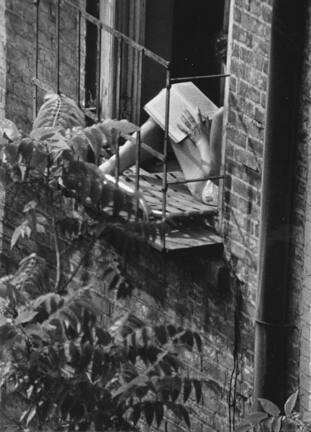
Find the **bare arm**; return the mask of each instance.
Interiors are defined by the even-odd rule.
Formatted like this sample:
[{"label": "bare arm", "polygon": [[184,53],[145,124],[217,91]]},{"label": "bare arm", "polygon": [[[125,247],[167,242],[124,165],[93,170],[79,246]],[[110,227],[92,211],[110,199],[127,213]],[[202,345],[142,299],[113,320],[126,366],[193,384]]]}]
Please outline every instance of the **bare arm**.
[{"label": "bare arm", "polygon": [[[156,150],[160,150],[162,145],[163,139],[163,132],[159,126],[150,118],[141,126],[141,138],[142,142],[146,143],[151,147]],[[128,168],[134,164],[136,159],[136,143],[131,141],[127,141],[124,145],[120,147],[119,160],[119,168],[120,172]],[[104,162],[99,168],[105,173],[110,174],[114,174],[116,163],[116,159],[115,155],[109,159]],[[141,154],[141,162],[148,160],[152,157],[149,152],[142,149]]]}]

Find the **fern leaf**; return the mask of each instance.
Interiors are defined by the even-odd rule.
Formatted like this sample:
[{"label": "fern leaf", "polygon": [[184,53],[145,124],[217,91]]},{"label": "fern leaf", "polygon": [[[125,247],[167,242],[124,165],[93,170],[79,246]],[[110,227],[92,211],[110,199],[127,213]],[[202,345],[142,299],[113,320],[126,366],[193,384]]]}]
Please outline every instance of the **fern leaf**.
[{"label": "fern leaf", "polygon": [[77,126],[84,126],[85,122],[84,120],[84,116],[82,112],[73,100],[63,95],[59,95],[52,93],[45,95],[45,103],[41,106],[37,116],[33,124],[33,129],[44,127],[55,127],[60,126],[65,129],[70,128]]},{"label": "fern leaf", "polygon": [[45,259],[33,253],[29,256],[25,258],[20,262],[19,267],[13,278],[11,283],[15,286],[18,291],[25,293],[32,298],[38,297],[40,295],[45,292],[47,292],[49,287],[47,286],[48,276],[47,267]]}]

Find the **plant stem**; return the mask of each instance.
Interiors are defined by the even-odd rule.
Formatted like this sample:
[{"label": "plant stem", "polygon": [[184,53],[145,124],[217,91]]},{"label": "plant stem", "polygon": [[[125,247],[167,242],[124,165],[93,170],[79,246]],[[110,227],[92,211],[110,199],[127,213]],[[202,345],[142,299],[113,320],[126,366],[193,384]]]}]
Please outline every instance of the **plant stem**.
[{"label": "plant stem", "polygon": [[58,292],[60,287],[61,271],[61,261],[59,243],[58,238],[54,212],[53,211],[52,220],[52,229],[54,241],[55,248],[56,262],[56,273],[55,284],[54,288],[55,292]]}]

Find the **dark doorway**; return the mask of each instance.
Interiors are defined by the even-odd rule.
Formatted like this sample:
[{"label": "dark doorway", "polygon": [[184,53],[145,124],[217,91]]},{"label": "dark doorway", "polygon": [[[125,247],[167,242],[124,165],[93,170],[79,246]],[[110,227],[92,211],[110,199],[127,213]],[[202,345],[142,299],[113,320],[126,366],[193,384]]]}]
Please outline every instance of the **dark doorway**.
[{"label": "dark doorway", "polygon": [[[222,65],[217,50],[217,40],[219,39],[224,27],[224,14],[225,0],[191,0],[176,0],[174,7],[173,40],[172,43],[172,72],[173,76],[187,76],[213,74],[218,74],[222,73]],[[208,79],[195,81],[195,84],[205,93],[218,105],[224,104],[220,99],[221,91],[219,78]]]},{"label": "dark doorway", "polygon": [[[219,56],[219,40],[226,40],[228,18],[229,0],[146,0],[146,23],[145,42],[147,47],[166,59],[172,61],[172,76],[177,77],[223,73],[223,67],[225,59],[225,55]],[[164,69],[147,59],[144,65],[143,88],[143,103],[145,103],[155,95],[165,84],[165,76]],[[223,105],[223,78],[215,78],[195,81],[193,82],[218,105]]]}]

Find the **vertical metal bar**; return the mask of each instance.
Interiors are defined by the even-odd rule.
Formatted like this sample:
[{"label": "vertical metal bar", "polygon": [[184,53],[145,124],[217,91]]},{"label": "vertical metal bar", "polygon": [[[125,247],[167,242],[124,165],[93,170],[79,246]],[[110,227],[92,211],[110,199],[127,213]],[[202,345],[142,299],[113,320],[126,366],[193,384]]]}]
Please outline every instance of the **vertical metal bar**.
[{"label": "vertical metal bar", "polygon": [[118,119],[120,118],[121,114],[121,84],[122,68],[123,46],[123,40],[120,36],[117,40],[117,56],[116,77],[116,91],[115,110],[115,114]]},{"label": "vertical metal bar", "polygon": [[138,197],[139,191],[140,170],[140,166],[141,146],[141,134],[140,129],[138,132],[137,130],[136,141],[136,162],[135,179],[135,183],[136,201],[135,206],[136,204],[135,215],[135,219],[138,220],[139,202],[139,195]]},{"label": "vertical metal bar", "polygon": [[60,92],[60,6],[61,0],[57,0],[56,15],[56,91],[58,95]]},{"label": "vertical metal bar", "polygon": [[141,104],[141,98],[142,78],[142,72],[143,64],[144,50],[139,50],[138,53],[137,77],[137,82],[136,87],[137,85],[136,92],[136,109],[135,118],[136,124],[140,124]]},{"label": "vertical metal bar", "polygon": [[96,113],[97,121],[100,121],[101,113],[101,101],[100,97],[101,81],[101,47],[102,29],[101,25],[97,25],[97,54],[96,63],[97,69],[96,98]]},{"label": "vertical metal bar", "polygon": [[[164,142],[164,147],[163,152],[164,158],[163,169],[162,192],[163,192],[162,209],[162,222],[166,222],[166,212],[167,190],[167,159],[169,139],[169,119],[170,101],[171,79],[169,66],[166,70],[166,90],[165,113],[165,119]],[[166,237],[165,232],[162,238],[162,244],[164,250],[166,246]]]},{"label": "vertical metal bar", "polygon": [[[118,187],[119,178],[120,172],[120,163],[119,144],[119,138],[120,136],[118,131],[113,130],[115,143],[115,174],[116,186]],[[119,209],[117,205],[118,201],[117,196],[118,196],[118,192],[116,190],[116,194],[114,195],[113,204],[113,215],[115,218],[118,214]]]},{"label": "vertical metal bar", "polygon": [[116,184],[118,184],[119,177],[120,173],[120,163],[119,144],[119,133],[115,131],[114,130],[115,136],[115,162],[115,174]]},{"label": "vertical metal bar", "polygon": [[79,107],[81,104],[80,96],[81,88],[81,11],[79,8],[77,15],[77,60],[78,66],[77,75],[77,101]]},{"label": "vertical metal bar", "polygon": [[[139,202],[139,197],[138,195],[139,191],[140,169],[141,144],[141,133],[138,129],[136,137],[136,159],[135,182],[136,202],[135,215],[135,219],[138,220]],[[142,76],[141,78],[142,70],[142,59],[144,54],[142,50],[138,50],[138,65],[137,71],[136,88],[136,108],[135,119],[138,125],[139,123],[140,112],[141,106],[141,84]],[[137,54],[136,51],[135,55]]]},{"label": "vertical metal bar", "polygon": [[[39,0],[34,0],[34,4],[36,9],[35,12],[35,44],[34,63],[34,67],[35,76],[36,80],[38,77],[39,55],[39,4]],[[34,83],[33,92],[33,118],[35,119],[37,114],[38,102],[38,90],[37,85],[38,84]]]}]

